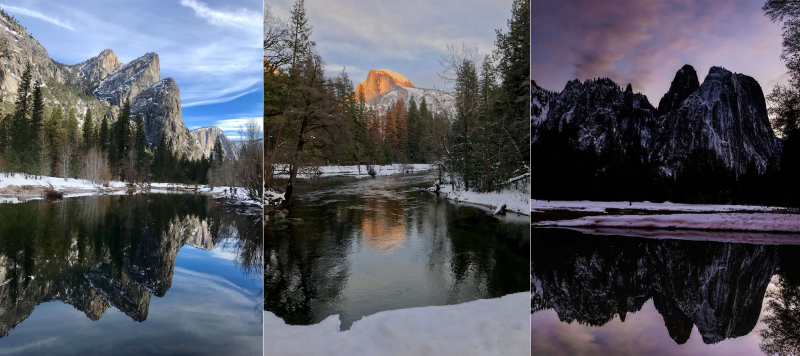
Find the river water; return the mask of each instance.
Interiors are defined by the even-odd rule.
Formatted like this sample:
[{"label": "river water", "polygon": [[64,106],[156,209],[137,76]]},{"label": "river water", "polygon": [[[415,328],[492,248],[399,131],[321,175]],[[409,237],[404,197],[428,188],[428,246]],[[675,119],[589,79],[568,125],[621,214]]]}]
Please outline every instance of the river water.
[{"label": "river water", "polygon": [[229,212],[203,196],[191,194],[138,194],[129,196],[94,196],[65,199],[59,202],[34,201],[18,204],[0,204],[0,354],[29,355],[137,355],[160,354],[183,355],[254,355],[262,353],[262,267],[263,245],[260,215],[247,216]]},{"label": "river water", "polygon": [[293,205],[287,218],[267,220],[265,231],[265,309],[292,325],[308,325],[317,323],[331,315],[339,314],[343,330],[349,329],[355,320],[381,311],[417,307],[454,304],[529,290],[528,270],[530,241],[529,217],[516,215],[494,216],[485,208],[454,203],[423,190],[436,178],[434,173],[413,174],[361,179],[341,177],[303,181],[294,191]]},{"label": "river water", "polygon": [[[800,246],[790,244],[793,240],[784,236],[737,236],[737,240],[765,241],[765,243],[731,243],[729,234],[702,233],[702,241],[675,239],[598,235],[581,231],[534,228],[531,263],[531,354],[598,355],[729,355],[800,354],[800,259]],[[647,231],[648,236],[658,236],[658,231]]]}]

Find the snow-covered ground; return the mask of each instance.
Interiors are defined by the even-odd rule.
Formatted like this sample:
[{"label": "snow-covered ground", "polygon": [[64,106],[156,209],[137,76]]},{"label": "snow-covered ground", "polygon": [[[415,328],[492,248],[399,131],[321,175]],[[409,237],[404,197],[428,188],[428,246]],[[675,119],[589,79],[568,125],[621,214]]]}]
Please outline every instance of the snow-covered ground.
[{"label": "snow-covered ground", "polygon": [[720,205],[686,204],[665,202],[663,203],[641,202],[630,202],[626,201],[618,202],[586,201],[562,201],[530,200],[530,209],[534,212],[541,212],[553,210],[559,210],[591,212],[598,212],[602,213],[610,209],[642,210],[649,211],[695,212],[732,212],[736,211],[765,212],[783,210],[782,208],[759,206],[737,205]]},{"label": "snow-covered ground", "polygon": [[[730,243],[737,243],[767,245],[800,245],[800,239],[797,238],[797,234],[777,232],[747,231],[727,231],[675,229],[673,230],[661,229],[656,229],[601,227],[552,227],[554,228],[571,230],[580,232],[587,235],[600,236],[621,236],[641,238],[662,239],[672,239],[692,241],[708,241]],[[549,227],[539,227],[532,230],[532,235],[535,237]]]},{"label": "snow-covered ground", "polygon": [[[509,188],[499,192],[486,192],[482,193],[457,190],[453,191],[453,184],[447,184],[439,185],[438,192],[444,194],[449,199],[458,202],[473,204],[493,209],[494,214],[498,214],[503,206],[509,211],[524,215],[530,215],[529,205],[530,197],[530,183],[529,173],[522,176],[510,179],[510,182],[528,182],[522,185],[526,187],[521,190]],[[438,191],[435,186],[428,188],[429,191],[434,192]]]},{"label": "snow-covered ground", "polygon": [[[70,192],[75,191],[81,191],[94,192],[104,187],[101,185],[95,185],[85,180],[70,178],[44,177],[40,177],[40,179],[36,179],[31,176],[25,177],[25,175],[17,173],[7,175],[4,173],[0,173],[0,194],[16,195],[23,196],[27,195],[34,196],[40,195],[42,190],[50,184],[56,189]],[[109,183],[108,190],[121,189],[125,189],[127,185],[123,182],[113,181]]]},{"label": "snow-covered ground", "polygon": [[94,184],[89,181],[71,178],[43,177],[26,176],[22,174],[11,174],[7,177],[5,173],[0,173],[0,203],[16,203],[34,199],[40,199],[45,188],[52,185],[54,189],[64,192],[64,198],[100,194],[108,195],[146,192],[159,193],[180,191],[189,192],[196,192],[230,200],[236,205],[261,206],[261,202],[249,198],[244,188],[219,187],[211,188],[205,185],[195,185],[168,183],[153,183],[145,185],[128,186],[127,182],[117,181],[109,181],[106,187],[102,184]]},{"label": "snow-covered ground", "polygon": [[531,225],[535,226],[580,227],[648,228],[653,229],[684,229],[730,231],[752,231],[767,232],[800,233],[800,214],[754,213],[699,213],[695,214],[667,214],[645,215],[612,215],[588,216],[570,220],[548,221],[536,222]]},{"label": "snow-covered ground", "polygon": [[[490,192],[484,193],[460,191],[461,190],[453,191],[452,185],[441,185],[439,193],[445,194],[447,199],[466,203],[479,205],[492,208],[496,214],[504,204],[506,206],[506,210],[520,214],[526,215],[530,215],[528,208],[529,194],[523,191],[507,189],[500,192]],[[435,188],[429,188],[430,191],[435,191]]]},{"label": "snow-covered ground", "polygon": [[494,299],[485,299],[454,305],[425,307],[386,311],[367,316],[355,322],[349,330],[341,331],[338,316],[330,316],[318,324],[306,326],[291,326],[270,312],[264,312],[264,355],[412,355],[528,355],[530,342],[528,309],[530,301],[530,292],[521,292]]},{"label": "snow-covered ground", "polygon": [[[344,166],[332,165],[328,166],[304,167],[298,171],[298,178],[328,177],[337,176],[351,176],[360,178],[369,177],[368,169],[366,165],[361,165],[359,173],[359,167],[354,165],[350,166]],[[376,176],[386,176],[395,174],[427,171],[435,169],[436,165],[422,164],[391,164],[389,165],[376,165],[372,166],[376,172]],[[286,178],[289,174],[281,173],[276,176]],[[317,169],[320,174],[317,176]]]}]

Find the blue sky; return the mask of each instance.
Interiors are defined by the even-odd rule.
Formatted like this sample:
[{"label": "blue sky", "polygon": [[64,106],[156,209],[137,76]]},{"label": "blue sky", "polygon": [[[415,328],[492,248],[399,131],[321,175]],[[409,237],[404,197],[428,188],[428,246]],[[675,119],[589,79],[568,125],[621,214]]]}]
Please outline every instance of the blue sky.
[{"label": "blue sky", "polygon": [[[313,29],[311,39],[317,42],[317,50],[326,63],[326,76],[336,76],[344,66],[355,85],[366,79],[368,70],[386,68],[404,75],[417,87],[443,89],[448,90],[448,86],[441,82],[436,72],[442,69],[439,62],[448,44],[478,48],[481,56],[494,50],[495,28],[507,32],[507,20],[511,15],[511,0],[443,0],[439,1],[421,0],[391,1],[359,0],[305,0],[309,22]],[[269,0],[267,4],[274,15],[284,20],[288,19],[294,0]]]},{"label": "blue sky", "polygon": [[124,64],[151,51],[159,54],[162,78],[173,77],[180,88],[184,122],[189,129],[212,125],[223,128],[227,136],[236,138],[240,124],[251,118],[262,123],[262,3],[257,0],[96,0],[90,1],[0,0],[0,7],[15,17],[47,50],[51,58],[65,64],[75,64],[98,55],[103,49],[111,48]]}]

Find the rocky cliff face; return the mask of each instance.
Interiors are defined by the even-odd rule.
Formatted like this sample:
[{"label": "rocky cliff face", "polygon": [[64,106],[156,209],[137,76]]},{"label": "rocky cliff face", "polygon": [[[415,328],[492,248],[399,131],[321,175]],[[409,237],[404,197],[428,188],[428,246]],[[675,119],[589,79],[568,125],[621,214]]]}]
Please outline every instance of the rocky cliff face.
[{"label": "rocky cliff face", "polygon": [[235,145],[226,137],[223,130],[214,126],[207,126],[209,127],[204,127],[193,130],[191,130],[191,134],[198,143],[201,151],[204,155],[209,156],[213,149],[217,139],[219,137],[221,142],[223,151],[226,156],[231,159],[237,159],[239,151]]},{"label": "rocky cliff face", "polygon": [[20,81],[26,66],[29,62],[33,67],[33,79],[45,83],[52,81],[59,83],[63,82],[61,70],[50,57],[46,49],[17,22],[5,13],[0,13],[0,91],[3,101],[13,101]]},{"label": "rocky cliff face", "polygon": [[661,120],[658,137],[653,148],[653,153],[656,159],[665,163],[664,169],[669,173],[682,170],[684,158],[695,149],[705,149],[714,152],[729,167],[741,174],[745,173],[750,161],[754,161],[759,170],[763,172],[768,164],[778,158],[780,149],[778,141],[773,132],[768,118],[764,95],[759,85],[752,77],[732,72],[720,67],[712,67],[701,86],[684,100],[680,106],[669,111]]},{"label": "rocky cliff face", "polygon": [[[33,79],[45,84],[43,90],[46,106],[61,105],[66,110],[75,109],[81,123],[87,109],[91,108],[96,125],[105,117],[113,124],[118,118],[120,107],[126,99],[138,103],[138,111],[147,117],[147,136],[151,149],[157,144],[162,135],[166,135],[171,147],[195,160],[201,156],[199,147],[182,121],[179,89],[172,79],[162,84],[158,54],[149,53],[123,65],[111,49],[105,49],[97,56],[77,64],[67,65],[53,61],[43,46],[35,39],[15,20],[0,11],[0,99],[11,104],[16,98],[18,86],[27,64],[32,64]],[[8,110],[7,105],[0,108]]]},{"label": "rocky cliff face", "polygon": [[659,114],[664,114],[669,112],[674,109],[679,107],[684,100],[697,90],[699,86],[699,82],[697,74],[694,68],[687,64],[682,67],[676,74],[667,93],[663,96],[659,102],[658,110]]},{"label": "rocky cliff face", "polygon": [[580,149],[589,149],[599,152],[609,146],[621,147],[630,151],[634,146],[648,147],[655,122],[656,110],[644,95],[634,92],[629,85],[624,92],[619,85],[607,78],[582,82],[575,80],[568,82],[563,91],[556,94],[540,88],[533,83],[532,114],[532,137],[535,141],[541,133],[550,130],[575,132],[576,142]]},{"label": "rocky cliff face", "polygon": [[744,174],[751,160],[762,173],[768,164],[777,160],[780,148],[767,116],[766,106],[763,93],[759,85],[753,78],[713,66],[702,84],[698,86],[696,72],[688,64],[678,71],[667,94],[661,100],[657,111],[643,94],[634,93],[629,84],[625,91],[607,77],[583,82],[576,80],[568,82],[564,90],[558,93],[546,91],[532,82],[532,110],[531,125],[533,142],[540,140],[543,133],[556,131],[572,133],[580,149],[592,148],[598,153],[608,149],[620,149],[623,153],[636,152],[639,162],[647,162],[658,168],[663,175],[673,176],[682,169],[686,158],[692,151],[705,150],[712,152],[730,169],[739,174]]},{"label": "rocky cliff face", "polygon": [[135,97],[131,105],[132,118],[135,118],[136,114],[141,114],[144,120],[144,128],[149,147],[153,149],[158,145],[162,136],[166,136],[168,146],[179,154],[183,154],[190,159],[200,159],[202,154],[200,147],[190,132],[183,123],[181,113],[180,90],[172,78],[167,78],[149,86]]},{"label": "rocky cliff face", "polygon": [[364,92],[365,98],[368,102],[374,105],[376,103],[370,101],[382,94],[389,92],[397,86],[410,87],[414,87],[410,80],[403,76],[397,73],[387,69],[381,69],[377,70],[369,70],[366,80],[358,85],[356,89],[356,94],[362,91]]},{"label": "rocky cliff face", "polygon": [[148,53],[143,56],[136,59],[124,65],[109,75],[99,83],[93,93],[98,99],[109,102],[112,105],[121,106],[126,99],[133,102],[137,95],[146,89],[152,84],[161,81],[160,68],[158,55],[154,53]]}]

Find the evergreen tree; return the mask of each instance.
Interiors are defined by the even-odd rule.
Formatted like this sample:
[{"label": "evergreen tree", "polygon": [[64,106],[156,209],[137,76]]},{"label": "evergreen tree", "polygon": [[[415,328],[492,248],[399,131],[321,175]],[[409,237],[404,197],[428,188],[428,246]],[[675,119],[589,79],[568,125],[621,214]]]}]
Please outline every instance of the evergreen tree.
[{"label": "evergreen tree", "polygon": [[420,139],[421,135],[419,123],[420,123],[419,112],[416,101],[412,97],[409,100],[407,125],[408,125],[408,141],[407,145],[408,151],[408,157],[411,163],[417,163],[421,162],[420,155]]},{"label": "evergreen tree", "polygon": [[60,105],[55,105],[51,110],[51,112],[45,123],[45,133],[49,148],[48,152],[50,160],[50,170],[54,175],[58,175],[60,170],[58,168],[58,154],[67,140],[67,135],[64,126],[63,112]]},{"label": "evergreen tree", "polygon": [[431,113],[428,108],[427,102],[425,97],[423,96],[419,109],[419,116],[418,131],[420,135],[419,155],[421,159],[420,162],[423,163],[427,162],[428,153],[427,153],[430,149],[427,144],[425,138],[426,134],[430,128],[433,119]]},{"label": "evergreen tree", "polygon": [[65,124],[65,128],[67,132],[67,136],[71,147],[77,147],[80,142],[80,135],[78,127],[78,122],[76,113],[74,109],[70,108]]},{"label": "evergreen tree", "polygon": [[41,134],[43,139],[46,135],[43,131],[44,127],[44,112],[45,108],[41,88],[37,80],[33,93],[31,116],[28,135],[31,138],[30,143],[27,148],[32,153],[31,157],[34,158],[33,167],[29,167],[37,174],[42,171],[41,167],[45,163],[41,154],[46,149],[42,146],[45,140],[39,140]]},{"label": "evergreen tree", "polygon": [[136,128],[134,149],[136,161],[136,169],[139,174],[146,176],[148,172],[146,172],[148,164],[147,160],[146,145],[146,135],[145,135],[143,119],[140,113],[137,113],[136,118]]},{"label": "evergreen tree", "polygon": [[160,139],[159,143],[156,147],[154,154],[153,167],[153,172],[155,176],[156,181],[163,182],[167,180],[167,176],[168,166],[170,163],[170,156],[171,154],[168,147],[165,135],[162,135]]},{"label": "evergreen tree", "polygon": [[98,134],[98,143],[100,148],[102,152],[106,152],[109,147],[109,125],[108,121],[106,117],[104,117],[101,123]]},{"label": "evergreen tree", "polygon": [[475,135],[475,123],[479,100],[478,95],[478,82],[477,71],[474,63],[470,60],[465,60],[458,64],[455,83],[456,105],[456,121],[453,127],[456,137],[456,141],[458,153],[452,164],[454,168],[463,178],[465,191],[469,191],[470,185],[475,178],[471,173],[475,171],[474,146],[476,144],[472,139]]},{"label": "evergreen tree", "polygon": [[84,117],[82,136],[83,134],[83,140],[84,146],[87,150],[94,146],[94,126],[91,109],[88,107]]},{"label": "evergreen tree", "polygon": [[116,135],[115,139],[117,147],[117,154],[119,159],[123,159],[128,153],[131,146],[130,123],[131,109],[129,100],[126,99],[120,112],[119,118],[116,124]]},{"label": "evergreen tree", "polygon": [[530,0],[514,0],[512,7],[512,16],[508,23],[509,32],[503,33],[497,30],[496,47],[494,54],[497,65],[497,73],[501,82],[502,94],[499,99],[499,107],[497,112],[508,135],[509,143],[503,145],[501,164],[507,178],[530,172],[529,164],[530,156],[530,81]]},{"label": "evergreen tree", "polygon": [[31,88],[31,65],[27,64],[19,85],[13,120],[11,130],[11,142],[15,152],[19,153],[24,151],[30,142],[30,138],[28,128],[30,108],[29,96]]},{"label": "evergreen tree", "polygon": [[365,97],[363,90],[358,93],[354,107],[353,114],[353,121],[355,144],[355,149],[357,164],[360,165],[366,156],[370,155],[368,147],[370,139],[369,138],[367,128],[367,109]]},{"label": "evergreen tree", "polygon": [[222,144],[219,136],[218,135],[213,148],[214,159],[216,163],[217,162],[218,166],[221,166],[223,161],[223,153]]},{"label": "evergreen tree", "polygon": [[10,148],[11,138],[10,134],[11,132],[11,124],[14,117],[9,114],[5,114],[7,115],[0,116],[0,155],[2,155],[6,150]]}]

